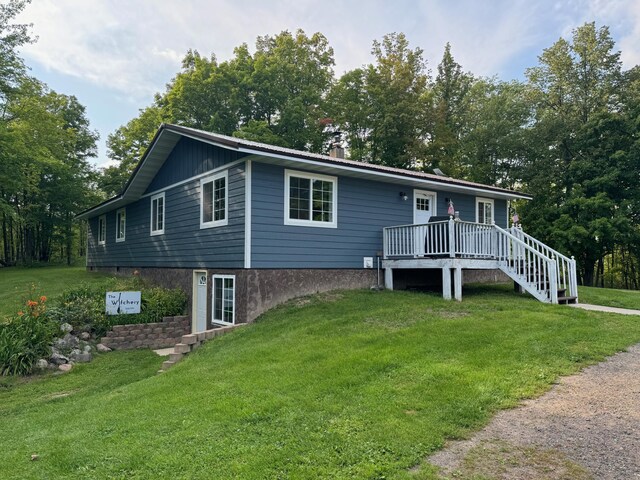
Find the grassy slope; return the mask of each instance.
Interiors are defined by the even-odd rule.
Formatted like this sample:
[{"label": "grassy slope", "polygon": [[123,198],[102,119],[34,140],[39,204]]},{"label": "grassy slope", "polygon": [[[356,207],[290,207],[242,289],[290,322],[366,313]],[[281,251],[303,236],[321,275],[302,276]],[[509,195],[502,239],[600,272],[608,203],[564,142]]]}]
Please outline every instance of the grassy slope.
[{"label": "grassy slope", "polygon": [[[106,356],[63,377],[0,390],[0,452],[0,478],[383,478],[432,478],[428,468],[415,474],[407,471],[451,437],[462,437],[484,424],[495,410],[515,405],[521,398],[542,393],[560,375],[567,374],[640,340],[640,323],[636,317],[596,313],[542,304],[505,290],[467,289],[463,303],[446,302],[435,296],[416,293],[362,291],[327,295],[272,310],[255,324],[213,340],[164,375],[150,375],[160,363],[139,352]],[[132,382],[131,361],[141,362],[141,374]],[[41,455],[38,462],[28,460],[32,452]],[[56,393],[71,392],[70,396],[55,398]],[[89,386],[95,380],[101,383],[96,389]]]},{"label": "grassy slope", "polygon": [[579,289],[579,301],[583,303],[640,310],[640,291],[622,290],[593,287],[587,287],[581,286]]},{"label": "grassy slope", "polygon": [[34,267],[30,268],[18,267],[0,268],[0,319],[16,313],[31,294],[39,296],[43,295],[50,297],[61,293],[71,285],[83,282],[101,281],[104,276],[86,271],[85,267]]}]

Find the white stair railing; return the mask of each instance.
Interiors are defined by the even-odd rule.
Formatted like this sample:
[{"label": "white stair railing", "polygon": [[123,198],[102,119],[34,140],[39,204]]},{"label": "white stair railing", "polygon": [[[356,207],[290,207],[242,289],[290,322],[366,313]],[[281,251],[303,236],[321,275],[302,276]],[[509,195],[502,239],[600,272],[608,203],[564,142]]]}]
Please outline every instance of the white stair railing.
[{"label": "white stair railing", "polygon": [[501,269],[528,292],[542,302],[558,303],[557,276],[557,265],[555,260],[546,256],[509,232],[499,227],[494,225],[497,239],[497,257]]},{"label": "white stair railing", "polygon": [[528,234],[523,231],[521,227],[513,227],[507,230],[517,238],[532,248],[538,251],[547,257],[556,260],[557,289],[562,290],[566,290],[566,296],[578,296],[577,282],[576,263],[575,258],[569,258]]}]

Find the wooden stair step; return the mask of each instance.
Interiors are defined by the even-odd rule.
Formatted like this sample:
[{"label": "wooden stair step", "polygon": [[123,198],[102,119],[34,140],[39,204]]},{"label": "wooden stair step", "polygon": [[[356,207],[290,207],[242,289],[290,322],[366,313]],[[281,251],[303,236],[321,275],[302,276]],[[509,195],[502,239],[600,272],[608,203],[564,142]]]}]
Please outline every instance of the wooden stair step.
[{"label": "wooden stair step", "polygon": [[574,304],[578,301],[576,296],[559,296],[558,299],[558,303],[561,304]]}]

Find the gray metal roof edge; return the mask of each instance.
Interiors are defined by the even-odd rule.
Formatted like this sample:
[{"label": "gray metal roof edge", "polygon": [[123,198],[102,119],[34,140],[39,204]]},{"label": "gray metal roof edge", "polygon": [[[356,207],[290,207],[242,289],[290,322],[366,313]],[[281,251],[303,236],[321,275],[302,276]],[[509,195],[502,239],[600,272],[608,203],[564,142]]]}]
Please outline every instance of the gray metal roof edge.
[{"label": "gray metal roof edge", "polygon": [[82,219],[90,217],[92,212],[118,200],[124,200],[128,191],[138,172],[142,169],[147,158],[157,142],[162,132],[169,131],[198,140],[201,140],[216,144],[223,148],[237,150],[250,151],[260,154],[271,154],[289,157],[293,160],[298,159],[311,160],[331,165],[337,168],[346,167],[421,180],[427,180],[438,184],[469,187],[488,192],[492,192],[517,198],[529,200],[534,198],[528,194],[498,187],[420,172],[351,160],[339,159],[325,155],[301,151],[252,141],[178,125],[162,123],[155,134],[147,149],[123,188],[121,193],[77,214],[74,219]]}]

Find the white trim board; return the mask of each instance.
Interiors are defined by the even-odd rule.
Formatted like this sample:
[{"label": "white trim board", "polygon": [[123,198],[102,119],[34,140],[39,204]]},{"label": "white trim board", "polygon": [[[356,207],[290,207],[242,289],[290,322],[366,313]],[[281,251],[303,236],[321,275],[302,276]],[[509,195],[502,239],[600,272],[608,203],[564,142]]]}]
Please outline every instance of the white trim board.
[{"label": "white trim board", "polygon": [[244,268],[251,268],[251,258],[252,236],[251,230],[252,216],[252,177],[252,160],[246,160],[245,173],[245,192],[244,196],[245,204],[245,222],[244,261]]}]

